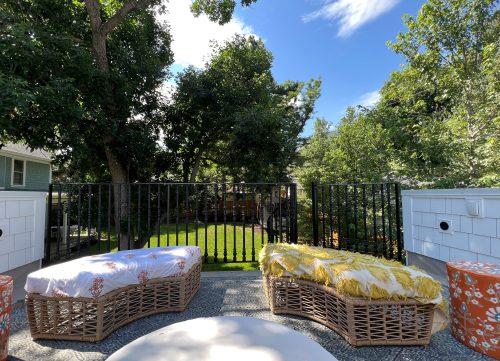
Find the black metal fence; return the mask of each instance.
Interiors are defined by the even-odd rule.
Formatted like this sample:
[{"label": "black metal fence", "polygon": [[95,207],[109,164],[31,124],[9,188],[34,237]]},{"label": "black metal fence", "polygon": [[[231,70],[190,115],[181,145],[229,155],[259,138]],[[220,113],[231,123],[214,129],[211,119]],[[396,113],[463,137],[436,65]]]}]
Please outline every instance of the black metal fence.
[{"label": "black metal fence", "polygon": [[268,242],[297,242],[297,189],[294,183],[142,183],[122,184],[100,183],[65,183],[49,185],[49,207],[45,247],[45,264],[86,255],[130,249],[175,245],[195,245],[200,247],[205,263],[256,261],[260,249]]},{"label": "black metal fence", "polygon": [[403,261],[403,255],[401,209],[401,192],[399,183],[330,184],[321,184],[313,183],[311,187],[312,213],[312,229],[314,245],[358,252]]},{"label": "black metal fence", "polygon": [[301,223],[307,233],[304,241],[319,246],[365,253],[403,261],[403,256],[400,185],[396,183],[339,184],[327,183],[323,184],[313,183],[307,197],[312,203],[312,208],[298,215],[298,209],[297,188],[296,183],[142,183],[122,184],[100,183],[63,183],[49,185],[49,207],[45,248],[45,264],[85,255],[148,247],[176,245],[195,245],[200,247],[205,263],[226,263],[256,261],[260,250],[266,243],[283,242],[298,243],[297,217],[308,220]]}]

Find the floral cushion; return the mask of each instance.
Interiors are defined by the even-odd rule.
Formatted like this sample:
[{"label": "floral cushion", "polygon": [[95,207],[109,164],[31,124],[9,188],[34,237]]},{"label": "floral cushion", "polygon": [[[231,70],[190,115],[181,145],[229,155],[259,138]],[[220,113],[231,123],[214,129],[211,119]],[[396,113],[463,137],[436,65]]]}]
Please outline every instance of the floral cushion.
[{"label": "floral cushion", "polygon": [[28,293],[37,293],[45,296],[56,297],[98,297],[116,289],[135,284],[144,283],[151,279],[184,275],[197,263],[202,259],[199,247],[189,246],[183,247],[164,247],[124,251],[84,257],[38,270],[28,275],[25,288]]}]

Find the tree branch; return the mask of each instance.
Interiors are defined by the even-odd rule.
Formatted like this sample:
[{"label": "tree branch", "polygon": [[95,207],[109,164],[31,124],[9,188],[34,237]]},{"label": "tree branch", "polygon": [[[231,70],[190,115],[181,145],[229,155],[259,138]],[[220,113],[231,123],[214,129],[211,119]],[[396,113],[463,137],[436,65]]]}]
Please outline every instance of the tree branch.
[{"label": "tree branch", "polygon": [[[102,25],[100,30],[103,35],[107,35],[122,22],[125,17],[131,12],[135,10],[143,8],[150,4],[156,0],[130,0],[124,4],[121,8]],[[86,0],[89,1],[98,1],[96,0]]]},{"label": "tree branch", "polygon": [[89,15],[91,27],[94,34],[97,34],[99,31],[102,23],[100,15],[100,10],[99,1],[97,0],[85,0],[87,11]]}]

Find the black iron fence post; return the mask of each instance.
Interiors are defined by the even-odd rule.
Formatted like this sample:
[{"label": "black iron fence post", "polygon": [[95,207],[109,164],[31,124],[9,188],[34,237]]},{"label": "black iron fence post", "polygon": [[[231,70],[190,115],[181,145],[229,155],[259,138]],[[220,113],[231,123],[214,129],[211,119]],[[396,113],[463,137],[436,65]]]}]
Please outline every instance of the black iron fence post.
[{"label": "black iron fence post", "polygon": [[400,184],[396,182],[395,187],[395,194],[396,200],[395,198],[396,206],[396,226],[397,248],[397,257],[399,261],[402,261],[402,247],[403,249],[402,241],[401,226],[402,228],[401,221],[401,211],[400,207],[401,195],[401,191]]},{"label": "black iron fence post", "polygon": [[313,238],[313,242],[314,246],[319,246],[318,219],[317,194],[317,186],[316,182],[312,182],[311,187],[312,210],[312,216]]},{"label": "black iron fence post", "polygon": [[297,244],[298,238],[297,215],[297,186],[294,182],[290,186],[290,198],[289,196],[290,202],[290,243]]},{"label": "black iron fence post", "polygon": [[52,219],[51,215],[52,205],[52,201],[53,185],[49,184],[48,190],[47,211],[46,223],[45,242],[45,256],[43,261],[44,265],[50,263],[50,257],[51,247],[50,243],[51,239],[51,229]]}]

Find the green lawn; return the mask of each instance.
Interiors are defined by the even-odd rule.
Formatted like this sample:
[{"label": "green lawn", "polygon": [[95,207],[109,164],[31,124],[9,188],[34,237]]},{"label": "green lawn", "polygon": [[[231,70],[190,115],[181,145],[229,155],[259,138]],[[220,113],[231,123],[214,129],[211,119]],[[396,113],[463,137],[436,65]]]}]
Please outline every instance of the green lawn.
[{"label": "green lawn", "polygon": [[[208,263],[203,264],[203,271],[234,270],[253,270],[258,269],[258,262],[252,262],[252,233],[255,253],[255,261],[258,261],[258,254],[262,247],[262,241],[261,230],[259,226],[255,225],[253,233],[251,225],[246,225],[244,233],[242,224],[234,226],[230,224],[226,225],[226,233],[223,225],[208,224],[206,232],[206,241],[204,224],[199,223],[197,231],[194,223],[190,223],[186,234],[185,224],[179,224],[177,240],[176,237],[176,229],[175,225],[162,225],[160,228],[160,237],[159,246],[174,245],[196,245],[200,247],[201,253],[205,261],[205,249],[208,254]],[[112,234],[111,238],[110,247],[112,252],[118,251],[116,235]],[[149,243],[149,247],[158,247],[158,237],[156,233],[150,237]],[[101,250],[106,250],[106,235],[102,234]],[[98,253],[98,244],[91,245],[91,253]],[[224,262],[224,250],[226,247],[227,263]],[[247,261],[243,262],[243,251],[245,248],[246,260]],[[267,235],[264,230],[264,245],[267,241]],[[217,249],[217,264],[215,261],[215,252]],[[234,253],[236,253],[236,259],[237,263],[234,263]],[[198,241],[196,241],[196,232],[198,235]],[[147,242],[143,248],[148,248]],[[242,238],[245,233],[245,242]],[[217,235],[217,245],[216,242],[216,233]]]}]

